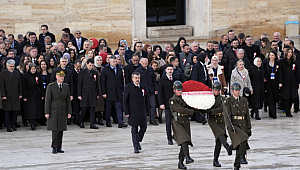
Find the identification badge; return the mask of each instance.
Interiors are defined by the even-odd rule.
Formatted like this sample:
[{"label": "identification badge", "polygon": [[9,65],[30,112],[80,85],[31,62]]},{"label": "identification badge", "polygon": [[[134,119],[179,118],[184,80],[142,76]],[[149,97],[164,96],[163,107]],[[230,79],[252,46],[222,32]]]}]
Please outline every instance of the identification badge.
[{"label": "identification badge", "polygon": [[271,73],[271,75],[270,79],[273,80],[275,79],[275,73]]},{"label": "identification badge", "polygon": [[46,89],[46,83],[45,82],[43,83],[44,89]]},{"label": "identification badge", "polygon": [[214,77],[213,80],[214,82],[217,81],[217,77]]}]

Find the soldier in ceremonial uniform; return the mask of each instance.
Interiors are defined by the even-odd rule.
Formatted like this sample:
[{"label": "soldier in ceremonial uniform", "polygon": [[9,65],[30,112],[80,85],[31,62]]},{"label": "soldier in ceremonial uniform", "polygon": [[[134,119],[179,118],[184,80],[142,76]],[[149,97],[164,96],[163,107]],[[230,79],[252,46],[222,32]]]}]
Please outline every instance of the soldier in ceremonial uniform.
[{"label": "soldier in ceremonial uniform", "polygon": [[247,99],[239,96],[241,87],[239,83],[234,82],[231,86],[231,88],[232,96],[225,100],[224,105],[223,113],[228,113],[228,117],[226,114],[224,117],[226,126],[228,130],[229,135],[231,139],[233,147],[236,151],[236,156],[234,164],[234,170],[239,170],[240,166],[240,164],[247,164],[247,162],[245,158],[246,152],[246,150],[250,149],[249,145],[248,144],[248,140],[251,135],[251,125],[248,106]]},{"label": "soldier in ceremonial uniform", "polygon": [[181,82],[179,81],[175,81],[173,85],[173,89],[175,94],[173,96],[169,101],[170,105],[170,107],[173,117],[172,121],[172,125],[174,136],[178,146],[181,146],[179,154],[179,158],[178,169],[187,169],[187,168],[183,163],[185,157],[186,159],[186,164],[192,163],[195,161],[190,157],[189,153],[189,149],[188,145],[194,146],[193,145],[191,141],[191,137],[190,122],[189,117],[193,115],[195,110],[190,108],[183,100],[181,97],[183,87]]},{"label": "soldier in ceremonial uniform", "polygon": [[220,95],[221,85],[220,81],[215,81],[213,85],[213,92],[215,96],[215,103],[212,107],[211,109],[207,110],[208,116],[209,118],[208,123],[215,137],[216,141],[215,149],[214,151],[214,155],[213,166],[217,167],[221,167],[221,165],[218,161],[219,156],[221,149],[221,145],[223,144],[228,153],[228,155],[232,155],[232,146],[230,146],[227,142],[227,138],[225,124],[223,114],[223,101],[226,99]]},{"label": "soldier in ceremonial uniform", "polygon": [[72,109],[71,104],[70,96],[70,92],[68,84],[64,83],[63,84],[65,74],[64,70],[60,69],[62,70],[56,70],[55,75],[56,73],[56,81],[52,83],[51,83],[47,86],[45,100],[45,116],[47,119],[47,130],[52,130],[52,143],[51,147],[53,148],[52,151],[53,154],[61,153],[65,153],[64,152],[61,148],[62,148],[62,143],[63,131],[67,131],[67,118],[71,118]]}]

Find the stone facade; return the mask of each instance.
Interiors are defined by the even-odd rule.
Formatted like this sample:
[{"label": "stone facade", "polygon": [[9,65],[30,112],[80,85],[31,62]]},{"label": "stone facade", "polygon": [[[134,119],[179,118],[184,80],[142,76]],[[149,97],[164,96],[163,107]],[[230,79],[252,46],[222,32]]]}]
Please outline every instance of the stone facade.
[{"label": "stone facade", "polygon": [[[108,42],[110,46],[116,46],[118,41],[122,38],[126,39],[130,46],[132,37],[137,35],[141,35],[140,37],[143,41],[147,41],[147,31],[145,19],[146,15],[145,8],[145,0],[106,0],[96,1],[88,0],[84,1],[80,0],[53,0],[49,1],[37,0],[2,0],[0,8],[2,14],[0,18],[0,28],[5,30],[7,34],[12,33],[16,36],[18,34],[24,34],[28,31],[33,31],[39,34],[41,25],[46,23],[49,27],[49,31],[55,34],[58,41],[61,36],[61,29],[67,27],[71,29],[78,28],[82,31],[82,36],[89,38],[105,38]],[[288,15],[296,15],[300,16],[300,0],[269,0],[265,1],[257,0],[186,0],[187,4],[187,25],[193,26],[193,34],[195,37],[189,37],[189,39],[218,39],[230,29],[235,30],[236,34],[243,32],[247,35],[251,35],[256,39],[264,32],[271,36],[275,31],[279,31],[284,37],[285,33],[285,22]]]}]

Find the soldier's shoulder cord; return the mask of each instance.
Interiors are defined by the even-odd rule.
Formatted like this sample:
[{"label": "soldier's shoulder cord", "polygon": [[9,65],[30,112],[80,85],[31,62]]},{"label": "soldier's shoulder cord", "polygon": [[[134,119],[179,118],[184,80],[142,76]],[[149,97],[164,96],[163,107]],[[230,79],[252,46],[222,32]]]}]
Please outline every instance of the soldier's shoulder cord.
[{"label": "soldier's shoulder cord", "polygon": [[68,86],[68,84],[67,83],[63,83],[63,84]]},{"label": "soldier's shoulder cord", "polygon": [[53,83],[49,83],[48,86],[50,86],[54,84],[56,82],[51,82]]}]

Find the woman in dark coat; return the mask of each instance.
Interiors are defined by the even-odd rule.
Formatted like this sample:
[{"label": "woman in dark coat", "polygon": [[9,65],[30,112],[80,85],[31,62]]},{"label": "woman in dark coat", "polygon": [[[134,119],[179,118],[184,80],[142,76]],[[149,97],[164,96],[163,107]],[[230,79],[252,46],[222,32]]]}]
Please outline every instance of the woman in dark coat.
[{"label": "woman in dark coat", "polygon": [[103,67],[101,65],[102,61],[102,57],[100,56],[96,56],[94,60],[94,68],[92,68],[98,72],[98,78],[99,90],[99,94],[100,94],[98,99],[96,100],[98,100],[98,104],[96,108],[95,109],[96,116],[98,119],[98,125],[104,125],[102,121],[103,115],[104,109],[105,111],[104,104],[104,98],[103,98],[101,90],[100,77]]},{"label": "woman in dark coat", "polygon": [[44,116],[43,111],[43,104],[42,100],[44,99],[45,93],[43,86],[43,83],[42,78],[40,74],[36,72],[36,66],[33,62],[29,67],[29,71],[22,76],[22,82],[24,107],[25,119],[29,120],[29,121],[31,125],[31,129],[34,130],[36,129],[35,125],[37,120],[43,117]]},{"label": "woman in dark coat", "polygon": [[264,98],[264,77],[265,71],[263,67],[262,66],[262,60],[258,57],[254,59],[254,65],[250,67],[248,71],[251,82],[251,83],[253,90],[253,94],[249,96],[249,108],[252,108],[250,117],[251,115],[252,119],[255,112],[255,119],[257,120],[261,120],[258,109],[261,109],[263,104]]},{"label": "woman in dark coat", "polygon": [[180,37],[178,41],[176,46],[174,47],[174,51],[178,52],[176,53],[181,53],[182,51],[183,45],[186,44],[186,39],[184,37]]},{"label": "woman in dark coat", "polygon": [[265,74],[264,76],[266,80],[266,97],[265,102],[266,100],[268,107],[269,105],[269,117],[275,119],[277,118],[276,113],[276,104],[278,101],[279,86],[280,87],[282,87],[282,74],[281,67],[278,60],[277,55],[278,54],[274,51],[271,51],[267,56],[267,57],[263,65],[265,69]]},{"label": "woman in dark coat", "polygon": [[295,101],[298,97],[298,86],[300,79],[300,69],[298,63],[297,61],[296,63],[296,57],[292,49],[290,48],[289,48],[285,51],[283,59],[278,62],[280,63],[282,70],[282,77],[283,81],[281,89],[281,98],[283,102],[284,107],[286,111],[286,117],[293,117],[291,113],[291,108],[293,101]]}]

